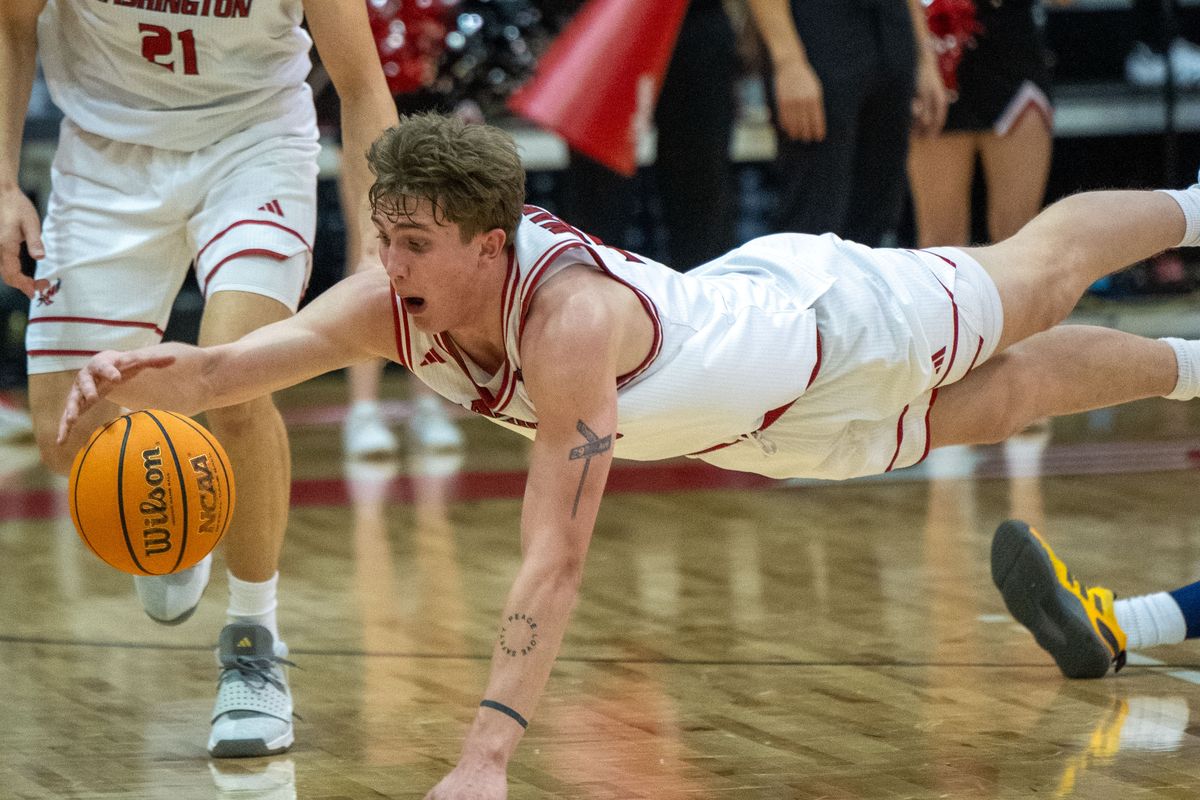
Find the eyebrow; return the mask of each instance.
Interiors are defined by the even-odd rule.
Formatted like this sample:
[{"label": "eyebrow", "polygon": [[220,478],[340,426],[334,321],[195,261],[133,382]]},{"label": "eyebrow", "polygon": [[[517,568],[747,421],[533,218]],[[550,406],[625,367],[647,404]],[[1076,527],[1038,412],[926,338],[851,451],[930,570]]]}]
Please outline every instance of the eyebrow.
[{"label": "eyebrow", "polygon": [[408,221],[409,222],[400,221],[392,222],[377,215],[372,215],[371,219],[374,224],[381,229],[387,230],[389,221],[393,230],[402,230],[413,229],[423,231],[428,231],[431,227],[424,224]]}]

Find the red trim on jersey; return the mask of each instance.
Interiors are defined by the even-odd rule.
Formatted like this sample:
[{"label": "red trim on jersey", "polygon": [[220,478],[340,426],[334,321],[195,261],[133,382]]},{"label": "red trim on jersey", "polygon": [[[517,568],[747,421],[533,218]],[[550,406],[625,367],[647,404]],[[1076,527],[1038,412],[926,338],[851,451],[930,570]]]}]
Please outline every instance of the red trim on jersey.
[{"label": "red trim on jersey", "polygon": [[967,373],[969,373],[973,370],[980,355],[984,344],[984,338],[980,336],[978,345],[974,356],[968,368]]},{"label": "red trim on jersey", "polygon": [[926,459],[930,451],[931,441],[930,414],[938,396],[938,389],[934,388],[931,392],[929,403],[926,412],[924,421],[925,427],[925,445],[921,457],[913,464],[920,463]]},{"label": "red trim on jersey", "polygon": [[505,360],[502,366],[504,374],[500,388],[497,394],[497,401],[493,410],[498,411],[506,407],[515,395],[518,381],[510,358],[507,352],[508,336],[513,309],[518,295],[519,273],[516,263],[515,245],[509,248],[507,268],[501,311],[503,344],[505,348]]},{"label": "red trim on jersey", "polygon": [[917,251],[918,252],[928,254],[940,259],[955,269],[957,269],[957,264],[953,261],[945,256],[925,249]]},{"label": "red trim on jersey", "polygon": [[885,471],[890,472],[893,468],[900,452],[904,436],[904,419],[909,409],[909,405],[906,405],[899,416],[897,426],[897,442],[894,454]]},{"label": "red trim on jersey", "polygon": [[586,243],[579,241],[568,241],[560,244],[543,253],[541,257],[536,261],[522,285],[518,294],[520,301],[519,323],[516,338],[519,343],[523,333],[526,315],[534,293],[545,272],[562,254],[571,249],[578,248],[588,249]]},{"label": "red trim on jersey", "polygon": [[953,294],[947,287],[938,280],[939,285],[946,291],[952,306],[952,323],[954,333],[950,356],[942,376],[933,388],[935,389],[941,386],[951,372],[957,355],[959,339],[959,310]]},{"label": "red trim on jersey", "polygon": [[48,349],[46,350],[27,350],[26,355],[30,357],[59,356],[94,356],[101,351],[87,350],[58,350]]},{"label": "red trim on jersey", "polygon": [[816,358],[815,363],[805,388],[807,391],[816,379],[822,366],[823,352],[822,340],[819,328],[816,328],[816,344],[815,342]]},{"label": "red trim on jersey", "polygon": [[[477,383],[465,363],[465,359],[454,342],[449,336],[435,335],[434,339],[449,353],[464,374],[475,388],[478,397],[490,411],[495,411],[497,404],[496,396],[487,388]],[[511,371],[507,367],[507,359],[502,369],[506,370],[506,380]]]},{"label": "red trim on jersey", "polygon": [[398,361],[407,368],[412,369],[411,356],[406,357],[406,351],[407,338],[406,334],[407,320],[399,306],[398,298],[394,291],[390,292],[393,314],[393,319]]},{"label": "red trim on jersey", "polygon": [[663,342],[662,326],[657,309],[651,299],[640,289],[622,278],[609,269],[606,263],[589,243],[582,241],[577,242],[567,242],[549,251],[539,260],[540,266],[527,283],[523,291],[517,338],[518,346],[522,336],[529,305],[545,270],[566,250],[577,247],[584,249],[592,258],[597,269],[607,276],[631,290],[638,298],[651,321],[654,333],[652,344],[646,356],[640,364],[629,372],[617,378],[617,389],[622,388],[645,371],[660,354]]},{"label": "red trim on jersey", "polygon": [[234,259],[246,256],[257,255],[265,256],[273,259],[277,261],[283,261],[289,258],[285,255],[275,251],[262,248],[249,248],[230,254],[216,264],[208,274],[205,279],[202,291],[203,295],[207,298],[208,294],[208,288],[213,278],[216,274],[225,264]]},{"label": "red trim on jersey", "polygon": [[44,317],[30,318],[26,324],[33,324],[51,322],[69,323],[92,324],[113,327],[132,327],[152,330],[162,337],[164,331],[158,325],[148,322],[110,320],[97,318],[62,316],[46,316]]},{"label": "red trim on jersey", "polygon": [[198,263],[206,249],[234,228],[244,225],[262,225],[274,227],[289,233],[299,239],[306,249],[311,252],[312,248],[300,233],[289,227],[270,220],[244,219],[233,223],[211,238],[198,252],[195,258]]},{"label": "red trim on jersey", "polygon": [[781,406],[765,413],[762,424],[752,433],[743,435],[732,441],[721,443],[688,455],[697,456],[723,449],[744,440],[748,437],[764,432],[778,421],[800,398],[796,398]]}]

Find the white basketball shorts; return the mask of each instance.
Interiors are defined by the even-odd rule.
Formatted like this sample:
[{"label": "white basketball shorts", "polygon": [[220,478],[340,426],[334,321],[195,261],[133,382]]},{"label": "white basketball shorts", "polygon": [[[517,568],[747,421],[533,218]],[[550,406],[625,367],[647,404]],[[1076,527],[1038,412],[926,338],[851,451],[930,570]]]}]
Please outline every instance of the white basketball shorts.
[{"label": "white basketball shorts", "polygon": [[699,457],[718,466],[782,478],[799,477],[836,480],[882,473],[921,462],[930,450],[929,415],[940,388],[962,379],[970,370],[986,361],[995,351],[1001,336],[1004,316],[995,283],[978,262],[962,250],[947,247],[927,250],[872,249],[845,242],[833,285],[814,303],[820,340],[820,363],[813,383],[799,399],[756,436]]},{"label": "white basketball shorts", "polygon": [[47,256],[38,264],[37,275],[52,284],[33,301],[25,340],[30,374],[79,369],[94,353],[107,349],[127,350],[160,342],[175,298],[191,264],[205,298],[219,291],[243,291],[271,297],[294,311],[303,295],[311,270],[311,251],[316,221],[317,142],[315,130],[284,136],[264,136],[251,127],[197,152],[184,152],[118,142],[94,136],[65,121],[52,168],[52,191],[42,232]]}]

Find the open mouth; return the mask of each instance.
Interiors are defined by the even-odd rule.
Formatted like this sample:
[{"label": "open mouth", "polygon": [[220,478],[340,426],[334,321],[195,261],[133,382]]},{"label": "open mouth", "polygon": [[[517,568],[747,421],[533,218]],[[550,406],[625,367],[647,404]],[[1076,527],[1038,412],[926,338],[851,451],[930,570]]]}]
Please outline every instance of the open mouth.
[{"label": "open mouth", "polygon": [[421,297],[407,297],[403,299],[403,303],[406,310],[411,313],[417,313],[424,309],[425,305],[425,300]]}]

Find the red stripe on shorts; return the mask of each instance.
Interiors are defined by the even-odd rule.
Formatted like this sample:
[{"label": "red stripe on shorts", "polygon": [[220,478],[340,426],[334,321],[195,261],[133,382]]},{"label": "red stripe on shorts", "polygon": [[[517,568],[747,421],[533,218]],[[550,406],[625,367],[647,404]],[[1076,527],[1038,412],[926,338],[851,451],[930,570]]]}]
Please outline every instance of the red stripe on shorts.
[{"label": "red stripe on shorts", "polygon": [[29,319],[27,324],[53,322],[87,324],[92,324],[113,327],[132,327],[152,330],[161,336],[165,332],[158,325],[148,322],[109,320],[97,318],[60,316],[48,316]]},{"label": "red stripe on shorts", "polygon": [[240,220],[230,225],[210,239],[198,252],[196,256],[197,263],[206,250],[214,243],[231,230],[242,225],[264,225],[274,227],[284,231],[294,236],[311,252],[312,248],[302,235],[293,229],[279,223],[267,220]]},{"label": "red stripe on shorts", "polygon": [[32,357],[59,356],[86,356],[90,357],[95,355],[101,351],[87,350],[27,350],[27,356]]},{"label": "red stripe on shorts", "polygon": [[283,261],[288,257],[275,251],[259,248],[252,248],[235,252],[226,257],[216,264],[205,279],[203,290],[203,294],[207,299],[208,293],[208,288],[213,278],[221,268],[230,261],[244,256],[259,255],[268,257],[278,261]]}]

